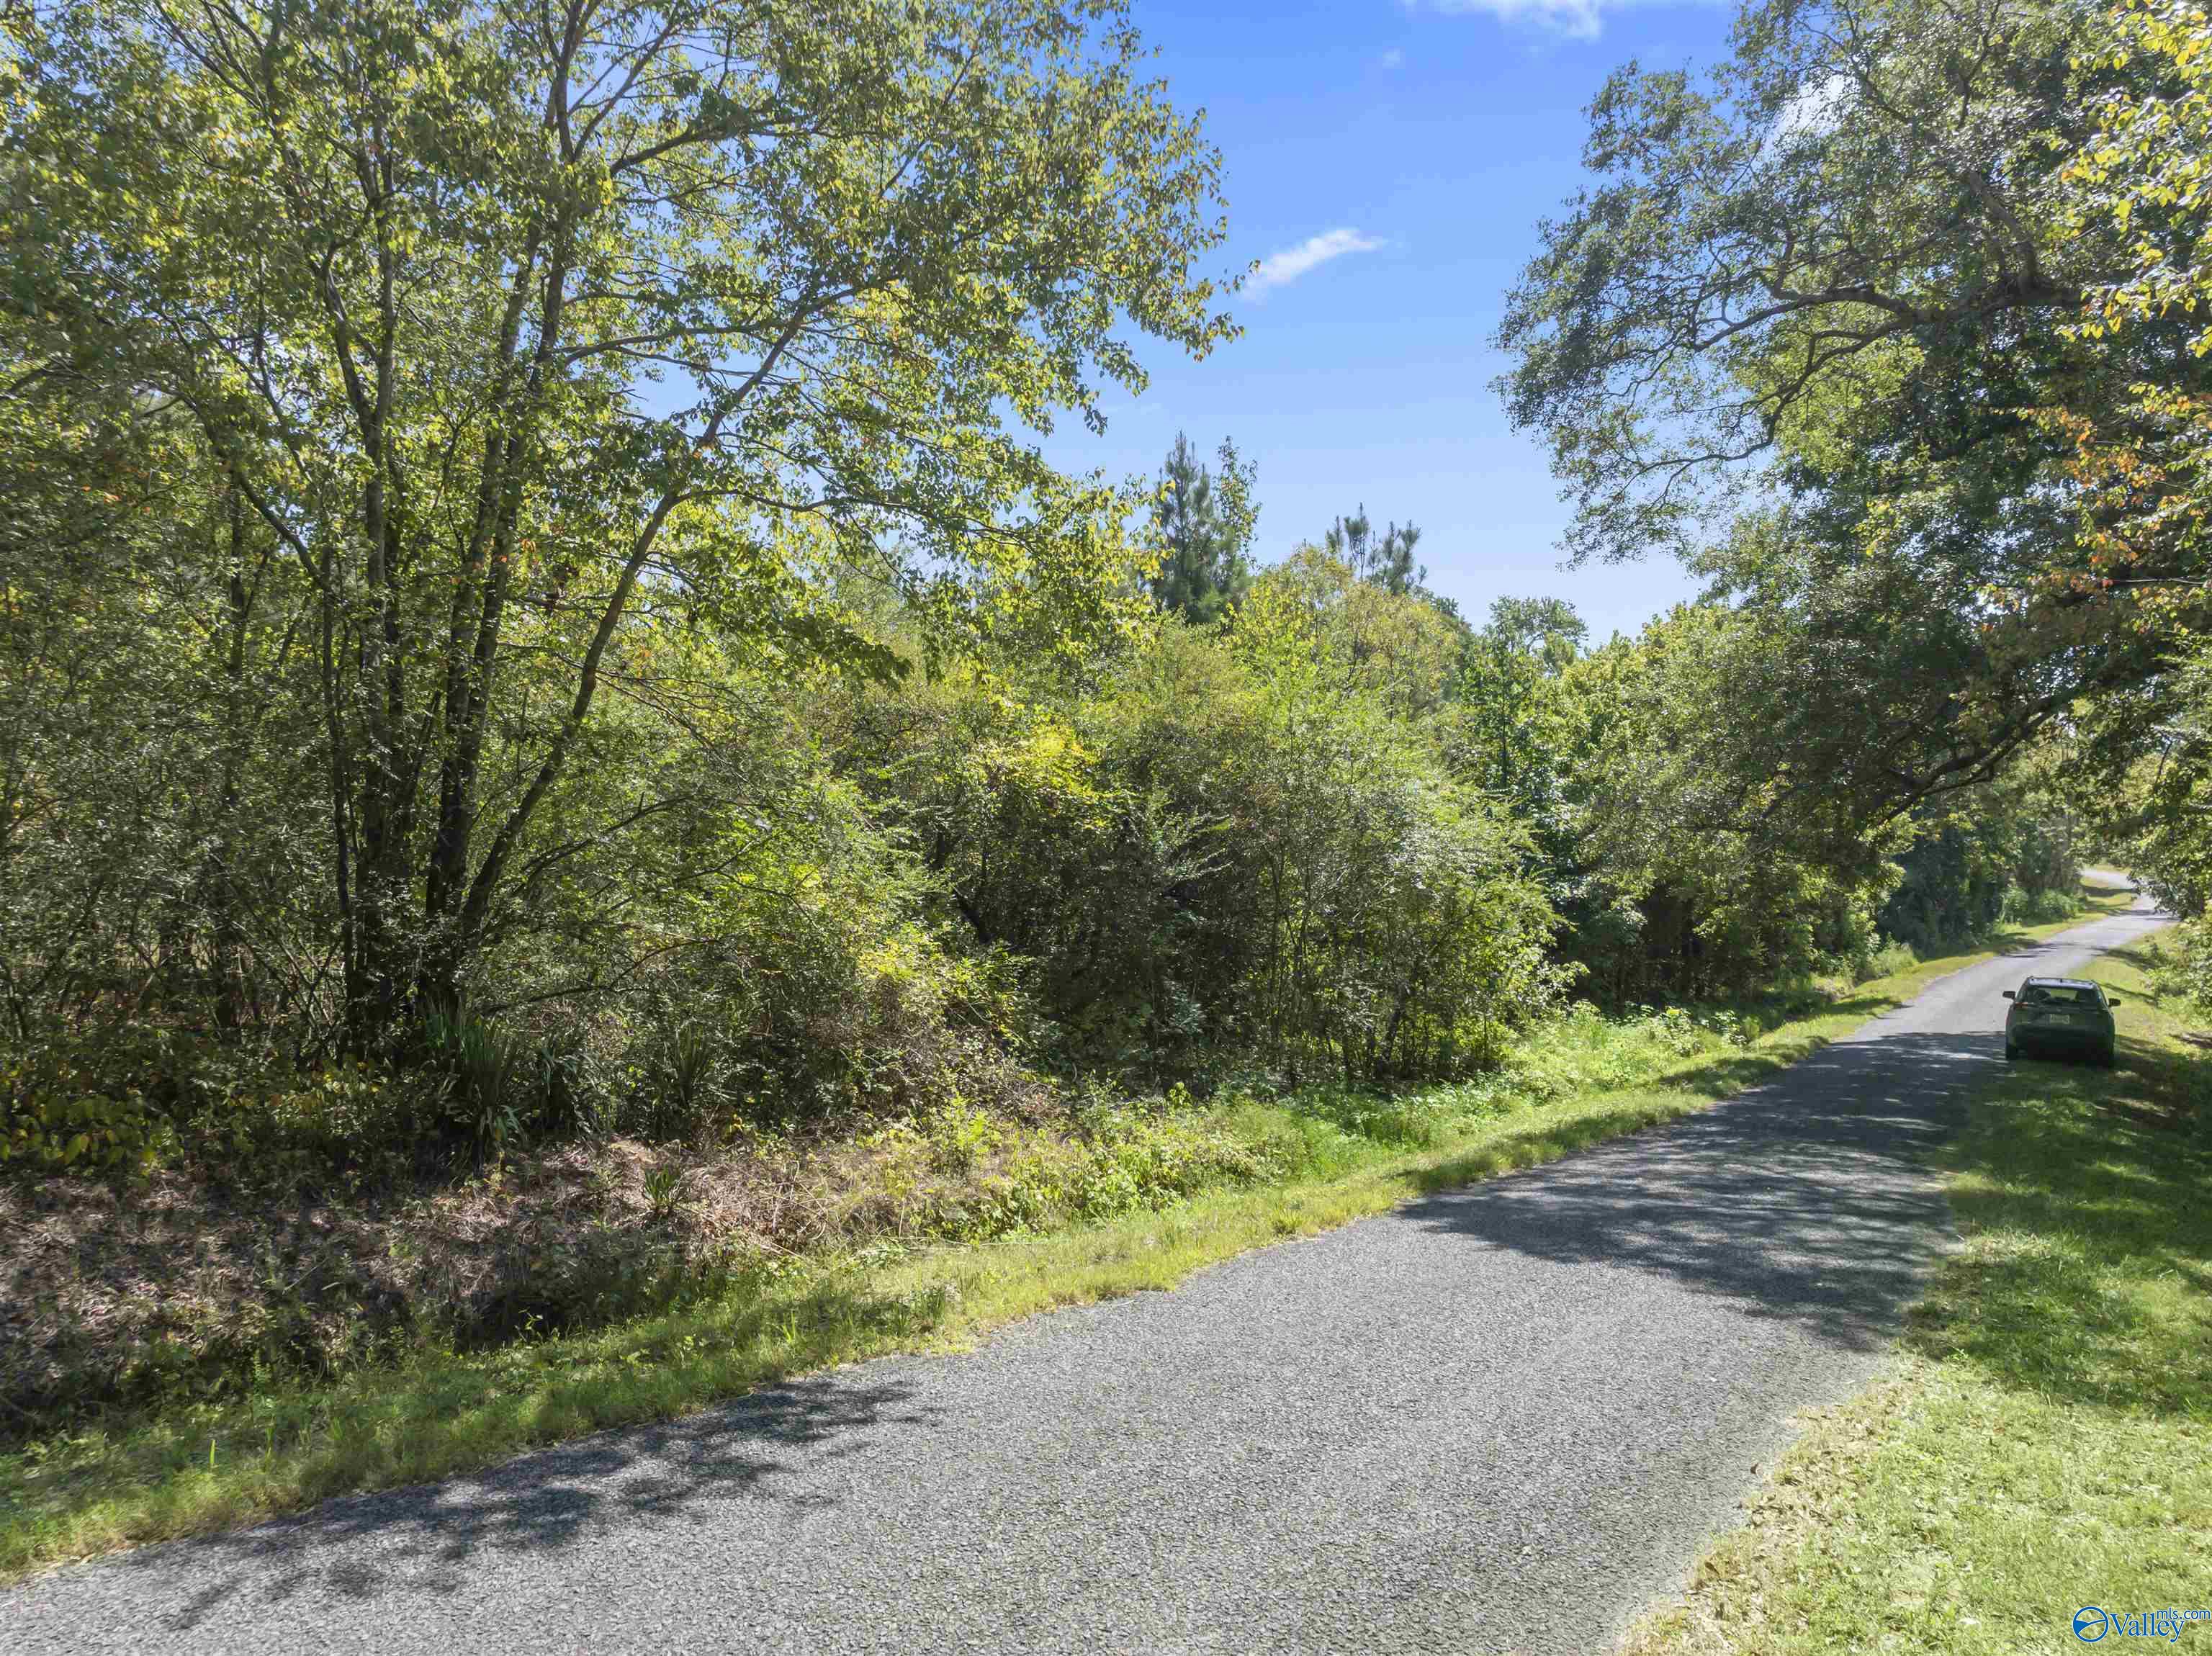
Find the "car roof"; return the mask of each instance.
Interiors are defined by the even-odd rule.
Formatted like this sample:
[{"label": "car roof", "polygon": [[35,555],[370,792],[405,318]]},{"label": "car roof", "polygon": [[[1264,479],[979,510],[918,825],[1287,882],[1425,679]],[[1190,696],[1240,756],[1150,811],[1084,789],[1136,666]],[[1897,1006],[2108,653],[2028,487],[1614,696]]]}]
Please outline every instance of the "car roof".
[{"label": "car roof", "polygon": [[2092,980],[2058,977],[2030,976],[2025,980],[2024,986],[2063,986],[2072,988],[2095,988],[2100,986]]}]

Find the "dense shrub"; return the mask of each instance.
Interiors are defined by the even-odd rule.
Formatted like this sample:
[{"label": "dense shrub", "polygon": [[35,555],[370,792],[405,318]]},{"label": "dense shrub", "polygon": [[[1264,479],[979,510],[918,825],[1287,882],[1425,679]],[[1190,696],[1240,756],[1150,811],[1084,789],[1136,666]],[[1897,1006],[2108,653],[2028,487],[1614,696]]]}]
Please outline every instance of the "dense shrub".
[{"label": "dense shrub", "polygon": [[989,681],[939,682],[865,711],[860,727],[890,754],[872,769],[884,808],[901,815],[941,885],[943,912],[975,951],[1001,951],[1024,962],[1049,1037],[1040,1056],[1069,1068],[1105,1067],[1155,1081],[1210,1073],[1254,1052],[1291,1079],[1328,1074],[1363,1083],[1466,1073],[1495,1059],[1507,1031],[1542,1011],[1557,983],[1544,957],[1552,914],[1525,867],[1523,839],[1487,798],[1454,779],[1421,729],[1396,713],[1384,655],[1356,650],[1304,590],[1270,575],[1261,579],[1226,636],[1166,622],[1091,683],[1041,687],[1018,702]]},{"label": "dense shrub", "polygon": [[1882,933],[1928,954],[1982,937],[1999,925],[2033,925],[2063,919],[2078,908],[2079,855],[2069,822],[2046,808],[2031,808],[2013,792],[1981,789],[1971,811],[1960,810],[1924,824],[1920,837],[1899,859],[1899,878],[1880,913]]},{"label": "dense shrub", "polygon": [[1079,1110],[1073,1119],[1040,1125],[1006,1121],[959,1099],[919,1116],[890,1121],[860,1141],[872,1156],[866,1174],[867,1203],[885,1227],[901,1234],[975,1241],[1054,1228],[1163,1206],[1202,1190],[1254,1183],[1283,1174],[1287,1161],[1216,1112],[1197,1110],[1181,1092],[1152,1105],[1097,1101]]},{"label": "dense shrub", "polygon": [[[1835,845],[1783,827],[1756,803],[1755,755],[1715,737],[1708,714],[1732,671],[1730,623],[1699,610],[1589,654],[1565,605],[1504,602],[1479,629],[1417,587],[1379,585],[1310,548],[1263,574],[1213,626],[1158,615],[1108,640],[1062,648],[1024,607],[999,646],[937,660],[915,609],[856,585],[848,621],[881,638],[893,668],[859,676],[644,622],[623,648],[653,655],[659,688],[602,707],[569,778],[526,845],[513,895],[447,987],[373,1042],[344,1022],[331,914],[297,895],[322,828],[299,810],[283,752],[226,749],[215,722],[152,723],[100,801],[80,767],[99,709],[57,680],[11,680],[33,811],[0,864],[0,961],[15,1025],[6,1155],[15,1165],[125,1170],[173,1153],[355,1180],[475,1174],[533,1148],[580,1138],[713,1149],[739,1132],[957,1117],[1036,1123],[1087,1082],[1128,1095],[1173,1085],[1337,1088],[1348,1098],[1448,1081],[1483,1087],[1570,989],[1614,1011],[1875,970],[1893,836]],[[1973,849],[1968,908],[2027,913],[2051,846],[2016,833],[1998,854]],[[1936,928],[1954,844],[1933,830],[1905,854],[1906,886]],[[1054,1210],[1091,1212],[1121,1180],[1107,1156],[1097,1173],[1039,1172]],[[175,646],[157,620],[121,615],[88,670]],[[130,805],[94,889],[64,871],[99,819]],[[245,816],[164,789],[228,765]],[[1373,1104],[1368,1125],[1415,1143],[1426,1130]],[[1146,1191],[1178,1184],[1172,1157],[1127,1175]],[[296,851],[252,861],[224,836]],[[277,698],[266,715],[289,731],[304,713]]]},{"label": "dense shrub", "polygon": [[173,1143],[177,1101],[173,1056],[158,1040],[137,1045],[111,1038],[95,1043],[49,1038],[11,1046],[0,1059],[0,1086],[5,1089],[4,1135],[0,1137],[0,1162],[42,1170],[106,1174],[150,1168],[165,1145]]}]

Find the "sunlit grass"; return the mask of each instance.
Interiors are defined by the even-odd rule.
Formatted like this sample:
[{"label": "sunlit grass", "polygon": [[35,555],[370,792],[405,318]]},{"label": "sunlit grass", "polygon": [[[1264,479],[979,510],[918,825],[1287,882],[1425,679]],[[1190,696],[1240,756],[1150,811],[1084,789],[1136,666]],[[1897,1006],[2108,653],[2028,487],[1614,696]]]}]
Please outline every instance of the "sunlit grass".
[{"label": "sunlit grass", "polygon": [[[1891,1378],[1846,1407],[1820,1415],[1754,1501],[1749,1522],[1700,1563],[1689,1598],[1649,1620],[1626,1644],[1635,1656],[1911,1649],[1976,1656],[2079,1647],[2070,1631],[2076,1610],[2212,1609],[2212,1054],[2181,1007],[2154,993],[2137,951],[2109,956],[2093,974],[2120,991],[2121,1066],[2115,1071],[2025,1062],[2003,1071],[1977,1098],[1971,1129],[1945,1156],[1964,1245],[1942,1268]],[[2187,1648],[2212,1638],[2203,1628],[2184,1635]]]},{"label": "sunlit grass", "polygon": [[1924,962],[1794,1017],[1753,1006],[1723,1020],[1565,1021],[1539,1033],[1515,1063],[1519,1089],[1450,1089],[1393,1102],[1405,1131],[1347,1131],[1327,1100],[1241,1105],[1229,1125],[1254,1141],[1292,1135],[1304,1146],[1284,1183],[1210,1193],[1110,1223],[977,1246],[876,1248],[765,1264],[656,1313],[598,1330],[467,1354],[422,1345],[326,1385],[272,1380],[235,1397],[117,1414],[0,1452],[0,1574],[247,1522],[343,1493],[445,1477],[597,1429],[680,1416],[762,1384],[890,1351],[954,1348],[1010,1319],[1045,1309],[1175,1285],[1196,1269],[1278,1240],[1323,1231],[1425,1193],[1528,1165],[1692,1112],[1759,1081],[1981,955]]}]

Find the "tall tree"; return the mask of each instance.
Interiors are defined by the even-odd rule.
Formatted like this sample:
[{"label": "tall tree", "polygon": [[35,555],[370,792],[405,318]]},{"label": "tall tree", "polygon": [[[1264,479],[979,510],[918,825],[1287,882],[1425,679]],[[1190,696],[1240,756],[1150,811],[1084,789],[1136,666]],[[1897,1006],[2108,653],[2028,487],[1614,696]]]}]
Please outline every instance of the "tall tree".
[{"label": "tall tree", "polygon": [[1468,634],[1462,653],[1454,699],[1459,713],[1447,738],[1462,773],[1476,779],[1488,791],[1513,803],[1524,817],[1541,822],[1555,814],[1556,758],[1561,744],[1554,731],[1558,678],[1580,655],[1588,628],[1571,604],[1559,598],[1504,597],[1493,601],[1486,626]]},{"label": "tall tree", "polygon": [[1588,628],[1571,604],[1563,599],[1502,597],[1492,602],[1488,622],[1480,636],[1497,656],[1532,659],[1546,672],[1555,675],[1577,657],[1588,636]]},{"label": "tall tree", "polygon": [[1243,599],[1251,585],[1252,572],[1248,555],[1255,514],[1250,494],[1253,473],[1226,440],[1218,452],[1218,480],[1199,459],[1180,431],[1164,465],[1152,524],[1159,548],[1159,567],[1149,580],[1152,594],[1161,605],[1198,624],[1211,624]]},{"label": "tall tree", "polygon": [[1422,532],[1410,522],[1402,527],[1393,522],[1378,536],[1362,504],[1355,515],[1337,518],[1324,534],[1323,550],[1346,565],[1357,578],[1401,596],[1419,589],[1426,576],[1426,567],[1415,564],[1413,553]]},{"label": "tall tree", "polygon": [[2093,576],[2131,591],[2133,607],[2185,628],[2196,605],[2187,589],[2207,563],[2208,525],[2212,525],[2212,384],[2187,367],[2212,357],[2212,12],[2185,0],[2124,0],[2112,9],[2100,64],[2124,79],[2094,106],[2101,124],[2063,168],[2060,225],[2068,234],[2116,245],[2120,253],[2106,279],[2092,288],[2071,337],[2133,359],[2146,343],[2161,352],[2114,406],[2083,400],[2048,414],[2044,424],[2072,442],[2069,475],[2081,488],[2083,538]]},{"label": "tall tree", "polygon": [[[2046,425],[2070,443],[2069,473],[2080,489],[2081,522],[2094,593],[2120,593],[2144,630],[2177,639],[2174,664],[2154,682],[2076,712],[2082,802],[2112,842],[2129,842],[2134,862],[2168,907],[2192,918],[2203,912],[2212,886],[2212,659],[2202,644],[2203,578],[2212,567],[2212,389],[2194,377],[2143,379],[2116,406],[2074,406],[2048,415]],[[2148,330],[2154,337],[2185,330],[2188,361],[2212,358],[2212,11],[2189,0],[2122,0],[2113,8],[2099,58],[2124,80],[2097,105],[2098,130],[2066,163],[2062,222],[2074,234],[2120,240],[2125,254],[2109,280],[2093,289],[2075,333],[2125,350]],[[2039,592],[2005,617],[2012,630],[2064,593]],[[2186,951],[2201,985],[2206,951],[2194,938]]]},{"label": "tall tree", "polygon": [[1117,0],[940,0],[913,6],[754,0],[76,0],[6,14],[8,318],[32,370],[104,376],[143,408],[184,418],[285,586],[270,609],[303,599],[306,670],[321,712],[331,881],[353,1039],[374,1041],[415,1009],[452,1003],[488,943],[532,921],[530,894],[638,821],[684,808],[683,792],[603,800],[589,790],[591,747],[611,693],[711,732],[672,648],[701,634],[878,672],[896,670],[839,598],[857,580],[897,587],[940,637],[1004,625],[1046,604],[1066,628],[1093,625],[1127,586],[1126,500],[1054,472],[1007,414],[1043,429],[1057,408],[1093,417],[1099,381],[1144,382],[1122,322],[1199,353],[1231,331],[1194,264],[1219,240],[1215,154],[1142,70],[1144,48]]},{"label": "tall tree", "polygon": [[[2138,383],[2198,387],[2208,375],[2178,317],[2099,338],[2076,328],[2086,305],[2135,268],[2121,229],[2068,207],[2068,157],[2093,143],[2110,94],[2154,94],[2163,70],[2098,49],[2103,15],[2071,1],[1773,0],[1743,11],[1733,60],[1702,85],[1682,75],[1620,71],[1593,105],[1586,160],[1600,183],[1551,225],[1509,305],[1500,339],[1516,362],[1501,385],[1516,422],[1542,431],[1577,511],[1568,544],[1577,556],[1685,555],[1738,602],[1763,611],[1762,635],[1797,640],[1803,655],[1775,664],[1802,693],[1765,709],[1804,737],[1802,786],[1850,790],[1869,811],[1901,815],[1917,799],[1984,781],[2082,699],[2121,694],[2160,674],[2174,631],[2204,621],[2212,597],[2197,587],[2181,613],[2149,626],[2141,588],[2115,584],[2083,525],[2066,417],[2124,416]],[[2185,557],[2142,577],[2201,575]]]}]

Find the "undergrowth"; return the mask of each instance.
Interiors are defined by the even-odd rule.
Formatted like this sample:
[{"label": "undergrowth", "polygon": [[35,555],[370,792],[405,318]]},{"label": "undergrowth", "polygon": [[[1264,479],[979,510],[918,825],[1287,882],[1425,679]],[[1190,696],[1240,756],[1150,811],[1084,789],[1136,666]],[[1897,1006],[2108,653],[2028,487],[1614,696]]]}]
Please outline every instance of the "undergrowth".
[{"label": "undergrowth", "polygon": [[[1276,1239],[1328,1228],[1415,1196],[1537,1162],[1696,1109],[1765,1077],[1966,961],[1955,958],[1830,997],[1798,994],[1700,1014],[1652,1009],[1612,1019],[1580,1008],[1542,1027],[1494,1077],[1391,1099],[1328,1089],[1084,1103],[1063,1123],[998,1117],[957,1100],[879,1126],[836,1156],[769,1138],[744,1149],[748,1176],[828,1178],[833,1162],[844,1185],[805,1201],[818,1241],[789,1248],[727,1234],[691,1266],[595,1288],[604,1315],[566,1316],[559,1301],[512,1301],[493,1338],[465,1340],[432,1319],[404,1323],[356,1364],[304,1369],[258,1360],[232,1379],[31,1422],[0,1448],[0,1574],[250,1520],[346,1491],[447,1476],[587,1430],[669,1416],[807,1369],[896,1350],[957,1346],[1010,1317],[1178,1282],[1191,1270]],[[712,1216],[713,1180],[633,1147],[614,1198],[638,1228]],[[517,1201],[494,1170],[471,1195],[480,1214]],[[565,1215],[591,1186],[571,1180],[544,1205]]]}]

